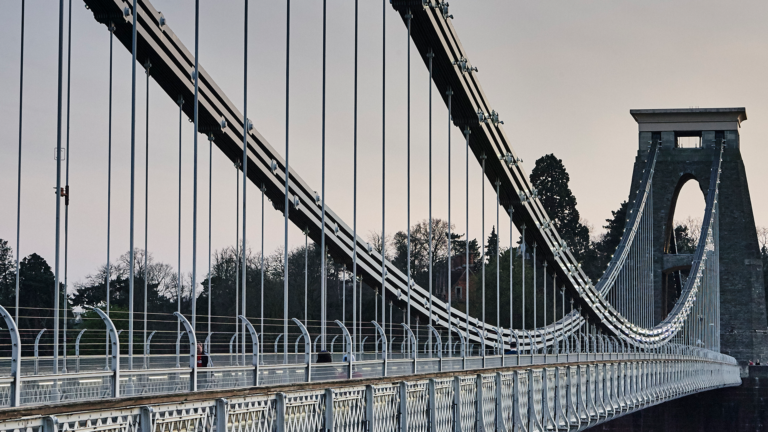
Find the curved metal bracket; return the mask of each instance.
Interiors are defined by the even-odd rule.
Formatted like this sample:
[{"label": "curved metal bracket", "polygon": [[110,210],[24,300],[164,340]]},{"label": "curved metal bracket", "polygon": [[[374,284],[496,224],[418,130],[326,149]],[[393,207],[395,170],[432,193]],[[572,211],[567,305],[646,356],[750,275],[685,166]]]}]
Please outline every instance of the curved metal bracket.
[{"label": "curved metal bracket", "polygon": [[156,332],[157,331],[152,331],[152,332],[148,338],[147,341],[145,349],[145,354],[148,355],[150,354],[150,344],[152,339]]},{"label": "curved metal bracket", "polygon": [[331,350],[331,353],[334,353],[334,348],[335,342],[339,335],[335,335],[331,342],[330,346]]},{"label": "curved metal bracket", "polygon": [[477,334],[480,340],[480,345],[482,350],[481,354],[484,358],[486,350],[485,343],[485,332],[480,330],[477,326],[472,326]]},{"label": "curved metal bracket", "polygon": [[352,362],[352,356],[353,352],[351,335],[345,325],[338,320],[333,321],[341,328],[343,334],[346,341],[347,347],[348,362],[351,364]]},{"label": "curved metal bracket", "polygon": [[210,354],[210,342],[212,335],[216,332],[210,332],[207,336],[205,340],[204,345],[205,352],[206,354]]},{"label": "curved metal bracket", "polygon": [[278,347],[280,338],[284,335],[282,333],[277,336],[277,337],[274,344],[274,352],[277,353],[278,353]]},{"label": "curved metal bracket", "polygon": [[318,335],[315,339],[313,343],[313,350],[314,352],[318,352],[317,349],[317,341],[320,339],[321,335]]},{"label": "curved metal bracket", "polygon": [[379,324],[375,321],[371,321],[371,322],[375,327],[378,333],[379,333],[380,339],[382,342],[382,359],[385,360],[387,359],[387,347],[388,347],[387,343],[387,339],[384,331]]},{"label": "curved metal bracket", "polygon": [[[438,358],[442,359],[442,345],[441,338],[439,333],[433,326],[429,325],[428,324],[428,328],[433,334],[436,337],[437,341],[438,354]],[[430,358],[432,354],[433,353],[430,353]]]},{"label": "curved metal bracket", "polygon": [[303,340],[304,336],[302,333],[301,335],[299,335],[295,341],[295,354],[298,354],[298,345],[302,338]]},{"label": "curved metal bracket", "polygon": [[367,340],[368,336],[365,336],[361,342],[360,347],[360,352],[364,352],[364,348],[366,340]]},{"label": "curved metal bracket", "polygon": [[412,352],[412,357],[415,361],[416,360],[417,356],[417,342],[415,337],[413,333],[409,327],[406,323],[401,323],[402,327],[403,326],[407,333],[408,337],[412,343],[414,348]]},{"label": "curved metal bracket", "polygon": [[497,326],[495,329],[494,327],[494,329],[497,334],[497,345],[499,348],[503,357],[504,353],[503,332],[502,328]]},{"label": "curved metal bracket", "polygon": [[4,307],[0,306],[0,315],[2,315],[7,327],[11,338],[12,350],[11,375],[13,379],[12,392],[10,402],[11,406],[15,407],[20,405],[20,378],[21,342],[17,326],[11,316]]},{"label": "curved metal bracket", "polygon": [[[534,339],[529,330],[523,330],[524,334],[526,334],[529,340],[529,354],[533,355],[534,343]],[[536,346],[536,350],[538,350],[538,346]]]},{"label": "curved metal bracket", "polygon": [[459,337],[461,345],[461,357],[464,358],[466,357],[466,348],[465,350],[466,345],[466,341],[463,334],[454,326],[451,326],[449,331],[456,331]]},{"label": "curved metal bracket", "polygon": [[298,346],[298,340],[302,337],[304,337],[305,343],[305,363],[310,364],[311,352],[310,336],[306,328],[302,322],[295,318],[291,318],[294,322],[301,330],[302,334],[296,341],[296,346]]},{"label": "curved metal bracket", "polygon": [[[38,350],[39,342],[43,334],[43,333],[48,329],[44,328],[40,330],[40,331],[36,337],[34,345],[34,356],[37,361],[39,354]],[[36,367],[35,374],[37,374],[37,369]]]},{"label": "curved metal bracket", "polygon": [[248,330],[251,336],[252,340],[252,366],[259,366],[259,339],[257,334],[253,326],[247,318],[242,315],[238,315],[238,319],[241,320]]},{"label": "curved metal bracket", "polygon": [[82,336],[85,332],[88,329],[84,329],[82,330],[81,330],[76,339],[75,346],[75,354],[78,358],[80,354],[79,352],[80,342]]},{"label": "curved metal bracket", "polygon": [[[511,328],[510,333],[510,346],[512,343],[512,337],[514,337],[515,341],[515,351],[519,358],[520,354],[520,340],[517,331]],[[519,360],[518,363],[519,365]]]},{"label": "curved metal bracket", "polygon": [[108,335],[109,333],[112,348],[111,353],[112,360],[111,363],[111,369],[114,373],[113,394],[114,397],[120,397],[120,361],[119,340],[119,336],[113,323],[109,316],[99,309],[94,307],[93,309],[103,321],[107,329]]},{"label": "curved metal bracket", "polygon": [[176,360],[177,358],[176,367],[179,368],[180,366],[180,341],[183,336],[187,334],[187,332],[186,331],[182,331],[178,334],[176,344]]},{"label": "curved metal bracket", "polygon": [[[174,314],[181,322],[184,326],[188,335],[189,341],[190,350],[189,359],[189,367],[193,369],[193,370],[197,368],[197,360],[196,356],[197,340],[192,327],[190,323],[182,314],[178,312],[174,312]],[[194,390],[196,390],[196,383],[194,383]]]}]

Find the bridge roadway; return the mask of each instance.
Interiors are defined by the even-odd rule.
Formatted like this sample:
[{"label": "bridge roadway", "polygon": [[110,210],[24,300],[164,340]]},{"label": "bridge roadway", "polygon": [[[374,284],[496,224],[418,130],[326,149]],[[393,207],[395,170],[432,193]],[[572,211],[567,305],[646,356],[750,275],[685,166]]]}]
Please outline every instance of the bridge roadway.
[{"label": "bridge roadway", "polygon": [[[552,355],[511,355],[503,359],[518,366],[499,367],[501,357],[486,358],[487,368],[412,374],[414,368],[421,372],[420,360],[404,360],[393,362],[395,377],[338,379],[350,374],[350,363],[314,365],[316,376],[332,380],[299,384],[290,382],[289,373],[266,373],[263,385],[225,390],[216,388],[215,381],[231,379],[245,380],[248,367],[199,369],[201,391],[162,395],[152,394],[153,374],[173,374],[173,370],[151,370],[134,377],[136,395],[93,402],[97,394],[78,402],[50,403],[36,407],[7,408],[0,410],[0,432],[123,432],[206,431],[229,432],[342,430],[347,431],[460,431],[472,430],[543,431],[582,430],[641,409],[698,392],[741,384],[739,369],[731,360],[707,358],[712,352],[672,345],[667,353],[623,353]],[[381,361],[353,362],[352,375],[362,374],[365,369],[381,369]],[[477,365],[483,358],[442,359],[443,367],[455,364]],[[190,372],[181,368],[177,373]]]}]

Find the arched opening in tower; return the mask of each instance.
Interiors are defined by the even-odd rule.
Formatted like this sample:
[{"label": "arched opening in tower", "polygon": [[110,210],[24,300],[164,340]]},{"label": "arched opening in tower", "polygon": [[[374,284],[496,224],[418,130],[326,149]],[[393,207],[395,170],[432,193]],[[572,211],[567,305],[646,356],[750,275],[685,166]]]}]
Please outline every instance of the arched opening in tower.
[{"label": "arched opening in tower", "polygon": [[679,297],[690,271],[693,258],[699,241],[702,219],[706,206],[704,189],[709,185],[703,185],[693,176],[685,173],[680,179],[676,188],[665,229],[665,237],[663,261],[662,294],[662,306],[665,316],[671,311]]}]

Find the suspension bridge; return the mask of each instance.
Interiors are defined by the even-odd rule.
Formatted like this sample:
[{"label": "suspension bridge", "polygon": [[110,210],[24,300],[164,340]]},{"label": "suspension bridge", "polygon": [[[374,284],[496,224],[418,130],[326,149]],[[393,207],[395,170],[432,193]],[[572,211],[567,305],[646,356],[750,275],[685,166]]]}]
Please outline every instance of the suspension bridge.
[{"label": "suspension bridge", "polygon": [[[0,306],[8,339],[0,366],[0,424],[2,431],[155,431],[185,429],[226,431],[393,430],[445,431],[476,430],[581,430],[688,395],[741,384],[740,362],[766,354],[765,298],[750,262],[758,252],[738,132],[747,115],[744,108],[632,110],[640,131],[623,237],[600,279],[590,279],[544,207],[484,90],[454,27],[448,2],[435,0],[383,0],[380,20],[402,20],[402,35],[382,34],[382,75],[386,72],[386,43],[408,43],[407,87],[391,89],[381,80],[382,105],[388,92],[406,92],[408,103],[408,225],[405,272],[388,257],[387,243],[372,244],[358,233],[357,194],[382,196],[381,238],[386,240],[386,174],[378,191],[357,180],[358,83],[357,0],[347,6],[355,9],[354,211],[352,220],[344,220],[326,204],[325,115],[325,1],[323,19],[323,89],[322,186],[308,184],[290,164],[289,105],[286,101],[284,150],[280,152],[248,117],[248,101],[233,103],[198,62],[198,0],[195,4],[195,40],[192,52],[173,31],[169,20],[146,0],[83,0],[98,26],[104,25],[110,40],[110,145],[113,40],[131,53],[133,95],[131,127],[130,262],[127,272],[129,306],[119,318],[110,309],[110,264],[107,256],[106,304],[87,305],[106,330],[67,330],[67,305],[55,294],[53,329],[19,328],[19,286],[16,282],[15,302]],[[256,282],[261,310],[250,310],[246,304],[247,254],[237,252],[238,290],[228,304],[229,333],[211,331],[211,268],[207,268],[208,313],[201,316],[199,268],[192,267],[189,304],[182,305],[181,269],[177,281],[177,310],[163,318],[177,330],[153,331],[147,320],[147,278],[136,274],[137,244],[134,240],[135,171],[137,66],[144,66],[147,76],[178,106],[179,132],[185,115],[194,125],[193,255],[198,253],[198,214],[198,140],[205,140],[239,167],[239,249],[245,251],[247,234],[261,240],[261,280]],[[425,67],[429,75],[429,114],[413,116],[414,123],[460,130],[463,142],[428,143],[431,157],[433,149],[467,160],[465,171],[448,173],[448,239],[451,235],[451,197],[466,214],[465,233],[469,233],[469,165],[479,163],[484,180],[495,192],[496,227],[509,226],[510,251],[508,281],[500,280],[499,246],[490,258],[482,246],[482,313],[472,317],[470,301],[470,241],[458,255],[448,246],[444,269],[433,268],[432,223],[429,234],[429,283],[418,285],[410,273],[411,68]],[[282,318],[264,316],[264,198],[285,218],[281,226],[266,228],[284,232],[283,264],[289,260],[289,226],[297,227],[320,249],[320,321],[308,321],[306,287],[303,316],[289,316],[289,265],[282,264]],[[698,242],[692,254],[677,254],[671,216],[680,187],[693,179],[707,198]],[[330,261],[344,266],[343,317],[328,316]],[[62,184],[62,157],[57,158],[56,280],[53,290],[60,290],[60,216],[69,199],[66,178]],[[246,233],[247,184],[260,190],[261,233]],[[63,156],[62,122],[64,3],[60,1],[58,156]],[[496,277],[486,283],[497,296],[486,311],[485,260],[495,259]],[[248,77],[248,1],[244,1],[244,76]],[[381,173],[387,161],[386,110],[382,106]],[[363,282],[375,299],[375,310],[362,311]],[[291,47],[291,1],[287,0],[286,51]],[[432,91],[444,104],[445,115],[433,117]],[[88,344],[99,351],[81,355],[81,338],[98,333]],[[450,183],[466,184],[466,196],[451,196]],[[680,148],[679,137],[697,137],[696,148]],[[290,90],[290,54],[286,52],[286,98]],[[392,305],[403,311],[401,322],[393,323]],[[52,337],[49,353],[39,347],[42,337]],[[432,273],[440,271],[449,276],[438,286]],[[464,269],[460,281],[450,277],[456,266]],[[424,64],[411,65],[412,47]],[[501,304],[501,290],[508,291],[509,304]],[[429,159],[431,221],[432,163]],[[19,180],[22,141],[19,133]]]}]

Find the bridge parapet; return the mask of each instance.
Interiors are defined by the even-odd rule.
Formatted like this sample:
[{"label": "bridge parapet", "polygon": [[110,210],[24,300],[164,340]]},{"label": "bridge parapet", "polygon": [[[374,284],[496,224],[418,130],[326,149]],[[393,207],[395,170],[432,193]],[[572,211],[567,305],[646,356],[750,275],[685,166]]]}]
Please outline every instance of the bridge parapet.
[{"label": "bridge parapet", "polygon": [[223,432],[247,424],[254,430],[300,431],[335,430],[368,430],[397,431],[404,424],[427,427],[430,422],[438,430],[541,430],[545,429],[580,430],[641,409],[693,393],[740,384],[739,366],[688,356],[671,355],[646,358],[603,360],[591,358],[576,362],[464,371],[418,374],[405,377],[364,378],[297,385],[285,381],[278,384],[243,389],[198,391],[162,396],[136,396],[115,399],[95,410],[91,401],[48,405],[44,407],[0,410],[0,432],[51,432],[68,430],[89,431],[104,430],[116,431],[194,430],[203,429]]}]

